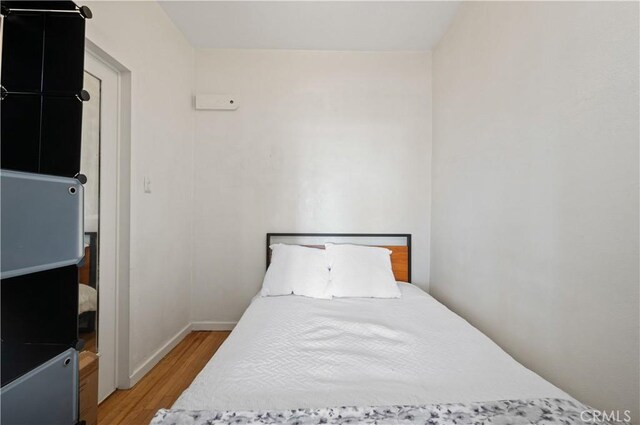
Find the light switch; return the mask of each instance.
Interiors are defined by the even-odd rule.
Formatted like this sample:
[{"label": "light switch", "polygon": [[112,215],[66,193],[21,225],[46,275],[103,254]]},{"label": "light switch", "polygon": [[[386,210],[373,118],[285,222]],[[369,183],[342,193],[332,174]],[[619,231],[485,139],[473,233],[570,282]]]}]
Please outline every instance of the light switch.
[{"label": "light switch", "polygon": [[150,177],[146,176],[144,178],[144,193],[151,193],[151,181]]}]

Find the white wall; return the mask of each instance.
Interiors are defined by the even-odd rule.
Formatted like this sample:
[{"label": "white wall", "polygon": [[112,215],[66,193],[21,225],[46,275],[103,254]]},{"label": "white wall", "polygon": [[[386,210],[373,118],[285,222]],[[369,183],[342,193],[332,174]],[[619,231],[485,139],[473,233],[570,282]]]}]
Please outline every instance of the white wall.
[{"label": "white wall", "polygon": [[[194,116],[192,106],[194,50],[156,2],[88,2],[95,18],[87,22],[87,38],[131,71],[131,201],[130,302],[130,375],[140,368],[152,355],[190,322],[190,287],[191,277],[193,189],[192,182]],[[152,180],[152,194],[143,193],[143,176],[150,176]]]},{"label": "white wall", "polygon": [[433,55],[434,120],[431,285],[433,294],[495,340],[519,360],[582,401],[601,409],[630,409],[639,424],[639,375],[638,122],[638,3],[584,2],[474,2],[464,5]]},{"label": "white wall", "polygon": [[195,167],[194,280],[192,299],[192,320],[197,321],[236,322],[261,285],[265,269],[265,233],[270,232],[406,232],[414,234],[414,281],[425,288],[428,283],[431,126],[430,53],[377,53],[256,50],[196,50],[196,93],[230,93],[238,96],[241,105],[237,111],[196,111]]}]

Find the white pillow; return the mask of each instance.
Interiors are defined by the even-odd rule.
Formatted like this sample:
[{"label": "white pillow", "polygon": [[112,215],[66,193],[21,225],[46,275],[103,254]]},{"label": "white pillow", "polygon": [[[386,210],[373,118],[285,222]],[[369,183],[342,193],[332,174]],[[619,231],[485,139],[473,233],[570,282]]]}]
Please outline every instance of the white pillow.
[{"label": "white pillow", "polygon": [[330,277],[329,294],[334,297],[359,297],[382,298],[399,298],[401,294],[392,271],[390,255],[391,251],[384,248],[353,245],[342,245],[326,244],[325,246],[330,267]]},{"label": "white pillow", "polygon": [[264,278],[261,295],[266,296],[288,295],[293,294],[316,298],[331,299],[327,291],[329,280],[329,268],[325,250],[294,245],[275,244],[270,246],[272,251],[270,264]]}]

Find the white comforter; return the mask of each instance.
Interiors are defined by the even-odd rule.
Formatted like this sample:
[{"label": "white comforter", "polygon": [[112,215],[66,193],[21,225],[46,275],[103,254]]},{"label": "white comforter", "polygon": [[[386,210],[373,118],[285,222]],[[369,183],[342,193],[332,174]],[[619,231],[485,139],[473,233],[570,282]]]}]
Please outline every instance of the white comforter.
[{"label": "white comforter", "polygon": [[173,409],[206,410],[239,410],[313,408],[341,406],[412,405],[540,398],[572,398],[518,363],[488,338],[427,294],[413,285],[401,284],[402,299],[343,299],[321,300],[295,296],[256,298],[227,340],[190,386],[174,404]]},{"label": "white comforter", "polygon": [[96,289],[82,283],[78,285],[79,292],[78,303],[78,314],[90,311],[97,311],[97,293]]}]

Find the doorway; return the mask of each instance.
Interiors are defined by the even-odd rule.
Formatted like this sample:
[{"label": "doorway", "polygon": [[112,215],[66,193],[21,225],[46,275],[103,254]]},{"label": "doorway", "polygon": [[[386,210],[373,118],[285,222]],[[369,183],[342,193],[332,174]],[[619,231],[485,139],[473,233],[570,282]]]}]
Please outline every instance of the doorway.
[{"label": "doorway", "polygon": [[85,59],[84,87],[92,97],[84,105],[83,111],[81,164],[80,173],[88,177],[85,186],[85,260],[80,272],[79,335],[86,343],[85,349],[96,352],[99,357],[98,402],[102,401],[116,389],[117,359],[117,249],[117,191],[118,159],[117,155],[119,102],[118,71],[87,51]]}]

